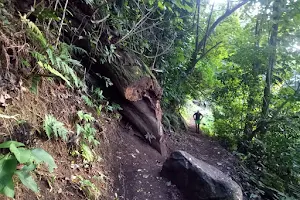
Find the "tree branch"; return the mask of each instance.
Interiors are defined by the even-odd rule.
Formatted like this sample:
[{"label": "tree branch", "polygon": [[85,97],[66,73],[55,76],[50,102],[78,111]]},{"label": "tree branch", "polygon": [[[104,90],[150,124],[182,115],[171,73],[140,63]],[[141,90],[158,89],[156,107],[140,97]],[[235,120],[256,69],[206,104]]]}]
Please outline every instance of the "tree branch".
[{"label": "tree branch", "polygon": [[225,13],[218,18],[212,25],[207,32],[206,36],[208,37],[206,39],[205,37],[199,42],[198,46],[198,49],[202,49],[203,46],[205,41],[206,41],[209,36],[210,38],[210,36],[217,26],[225,19],[238,9],[250,1],[248,0],[244,0],[242,1],[236,5],[231,9],[227,9]]},{"label": "tree branch", "polygon": [[200,14],[200,0],[198,0],[197,3],[198,3],[197,12],[197,18],[196,33],[196,37],[195,48],[195,52],[198,52],[199,51],[198,47],[197,43],[198,45],[199,37],[199,28]]},{"label": "tree branch", "polygon": [[[208,37],[208,33],[211,21],[212,15],[214,8],[214,2],[211,8],[211,11],[209,17],[207,21],[207,26],[204,38],[202,39],[204,39],[204,43],[202,49],[200,49],[203,53],[205,50],[206,44]],[[198,44],[197,45],[198,47]]]},{"label": "tree branch", "polygon": [[223,42],[221,41],[217,43],[212,47],[202,54],[201,55],[198,59],[197,57],[197,61],[196,59],[197,62],[204,58],[208,53],[217,47]]}]

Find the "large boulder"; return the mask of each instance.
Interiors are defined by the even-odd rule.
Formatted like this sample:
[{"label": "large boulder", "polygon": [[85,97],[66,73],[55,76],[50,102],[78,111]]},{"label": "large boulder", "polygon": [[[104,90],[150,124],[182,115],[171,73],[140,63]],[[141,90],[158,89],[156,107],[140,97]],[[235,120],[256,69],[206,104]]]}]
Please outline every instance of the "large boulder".
[{"label": "large boulder", "polygon": [[238,184],[232,180],[232,179],[216,168],[202,161],[195,158],[189,154],[183,151],[174,151],[170,156],[165,162],[162,169],[161,174],[164,177],[168,179],[177,186],[180,191],[190,200],[242,200],[243,198],[242,191]]}]

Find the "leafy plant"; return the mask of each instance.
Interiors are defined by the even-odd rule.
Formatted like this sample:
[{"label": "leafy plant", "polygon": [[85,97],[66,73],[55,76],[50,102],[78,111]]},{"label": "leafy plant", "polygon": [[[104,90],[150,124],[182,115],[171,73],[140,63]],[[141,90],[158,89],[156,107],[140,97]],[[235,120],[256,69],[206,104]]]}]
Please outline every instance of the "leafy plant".
[{"label": "leafy plant", "polygon": [[77,112],[77,114],[80,120],[83,120],[87,122],[94,122],[95,120],[96,119],[92,116],[93,115],[89,113],[85,113],[81,110]]},{"label": "leafy plant", "polygon": [[98,199],[101,194],[101,193],[97,187],[96,187],[94,183],[93,183],[89,180],[82,178],[84,177],[78,176],[79,180],[80,179],[79,183],[81,188],[89,199]]},{"label": "leafy plant", "polygon": [[67,141],[68,137],[68,131],[65,127],[63,123],[57,120],[54,116],[50,115],[46,115],[43,126],[47,136],[50,140],[52,137],[57,138],[61,138],[65,141]]},{"label": "leafy plant", "polygon": [[37,26],[27,18],[27,15],[20,15],[22,22],[28,26],[28,31],[31,38],[40,44],[42,48],[40,51],[32,51],[31,53],[33,57],[37,60],[37,64],[42,68],[45,69],[54,75],[61,78],[63,80],[70,86],[74,85],[78,88],[81,87],[85,87],[84,83],[80,79],[75,72],[74,68],[83,67],[79,61],[72,59],[70,52],[74,47],[70,48],[67,44],[63,43],[59,44],[58,48],[53,47],[47,40],[45,36]]},{"label": "leafy plant", "polygon": [[93,94],[94,93],[97,100],[100,101],[104,100],[105,98],[103,94],[103,91],[99,88],[97,88],[93,90]]},{"label": "leafy plant", "polygon": [[112,63],[116,58],[116,53],[115,55],[116,46],[112,44],[111,43],[109,47],[105,46],[103,50],[102,50],[103,52],[101,60],[100,58],[101,63],[107,63],[105,62]]},{"label": "leafy plant", "polygon": [[81,145],[81,154],[84,159],[88,162],[93,162],[94,160],[94,155],[93,151],[89,148],[90,147],[85,144],[83,142]]},{"label": "leafy plant", "polygon": [[84,139],[85,139],[90,143],[94,144],[96,147],[99,143],[100,144],[98,140],[95,137],[95,136],[97,132],[98,131],[94,128],[92,126],[90,123],[85,123],[84,126],[82,126],[78,124],[76,125],[77,129],[77,135],[83,135]]},{"label": "leafy plant", "polygon": [[109,105],[109,102],[107,102],[105,109],[108,111],[112,112],[120,110],[122,110],[122,108],[119,104],[113,103],[111,104],[113,105]]},{"label": "leafy plant", "polygon": [[35,192],[39,191],[38,187],[31,174],[36,168],[38,164],[44,163],[48,165],[49,172],[53,172],[54,168],[58,168],[57,167],[52,157],[52,156],[42,149],[38,148],[34,149],[26,149],[24,144],[19,142],[13,141],[8,141],[0,144],[0,148],[9,149],[10,152],[4,155],[0,154],[0,193],[12,198],[14,197],[14,187],[13,176],[16,175],[25,186]]},{"label": "leafy plant", "polygon": [[89,113],[85,113],[82,111],[78,111],[77,114],[79,118],[82,122],[83,125],[76,124],[77,133],[78,137],[79,135],[83,135],[83,138],[86,140],[90,143],[94,144],[96,147],[99,143],[99,141],[95,139],[95,136],[97,132],[97,130],[92,126],[91,122],[94,122],[95,120],[95,118]]},{"label": "leafy plant", "polygon": [[94,103],[92,101],[88,96],[84,95],[82,95],[82,99],[84,100],[85,104],[89,106],[90,107],[94,107]]},{"label": "leafy plant", "polygon": [[96,110],[99,117],[101,114],[101,110],[102,112],[103,105],[100,104],[97,108],[96,106]]}]

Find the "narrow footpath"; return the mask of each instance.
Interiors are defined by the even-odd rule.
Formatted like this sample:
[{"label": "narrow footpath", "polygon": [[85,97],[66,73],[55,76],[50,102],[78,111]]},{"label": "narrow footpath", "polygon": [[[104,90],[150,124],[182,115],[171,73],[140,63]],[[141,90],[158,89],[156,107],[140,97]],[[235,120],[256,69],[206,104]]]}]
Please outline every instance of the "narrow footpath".
[{"label": "narrow footpath", "polygon": [[[163,158],[159,153],[144,142],[133,129],[120,128],[119,135],[110,141],[115,149],[115,153],[114,174],[117,174],[117,178],[118,180],[116,192],[118,194],[118,198],[124,200],[157,200],[161,199],[166,200],[184,200],[184,198],[174,185],[160,177],[159,173],[166,158]],[[214,166],[233,178],[236,182],[238,179],[235,167],[235,157],[218,144],[220,143],[200,134],[196,134],[192,127],[187,133],[179,133],[167,134],[167,147],[170,154],[173,150],[183,150],[198,158]]]}]

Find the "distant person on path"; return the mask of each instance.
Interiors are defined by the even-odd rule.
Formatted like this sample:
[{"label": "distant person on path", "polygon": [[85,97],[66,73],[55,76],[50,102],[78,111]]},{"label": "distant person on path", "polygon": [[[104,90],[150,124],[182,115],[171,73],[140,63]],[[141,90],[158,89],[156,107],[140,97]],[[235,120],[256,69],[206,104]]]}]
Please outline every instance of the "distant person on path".
[{"label": "distant person on path", "polygon": [[198,133],[200,133],[200,122],[203,117],[203,115],[198,111],[193,115],[194,121],[195,119],[196,131]]}]

